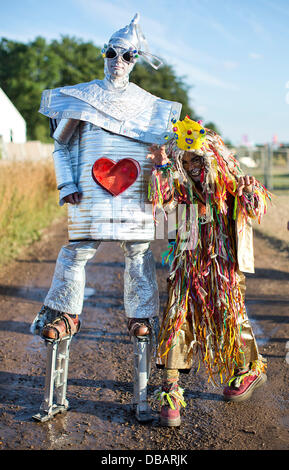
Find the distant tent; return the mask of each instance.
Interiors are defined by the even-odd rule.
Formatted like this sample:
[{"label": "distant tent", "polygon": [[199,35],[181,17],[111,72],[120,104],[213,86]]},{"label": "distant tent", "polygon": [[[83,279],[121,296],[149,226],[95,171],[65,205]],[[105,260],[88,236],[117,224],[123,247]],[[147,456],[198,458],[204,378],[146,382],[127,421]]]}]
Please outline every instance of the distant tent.
[{"label": "distant tent", "polygon": [[26,123],[24,119],[11,101],[0,87],[0,135],[4,143],[14,142],[15,143],[26,143]]}]

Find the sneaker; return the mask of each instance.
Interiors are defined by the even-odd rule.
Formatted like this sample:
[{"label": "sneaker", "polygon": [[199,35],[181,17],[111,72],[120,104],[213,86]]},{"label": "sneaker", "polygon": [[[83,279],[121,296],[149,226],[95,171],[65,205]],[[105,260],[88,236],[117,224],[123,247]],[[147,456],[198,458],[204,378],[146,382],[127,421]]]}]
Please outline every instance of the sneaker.
[{"label": "sneaker", "polygon": [[224,398],[226,401],[237,402],[248,400],[251,396],[254,390],[262,385],[266,382],[267,378],[265,374],[260,371],[254,371],[249,368],[249,371],[241,374],[236,373],[230,380],[228,384],[223,391]]},{"label": "sneaker", "polygon": [[181,424],[181,418],[179,408],[177,407],[173,410],[170,406],[164,405],[161,407],[160,418],[160,422],[161,426],[174,427],[179,427]]},{"label": "sneaker", "polygon": [[175,383],[173,384],[166,384],[162,386],[161,390],[157,390],[157,397],[161,404],[160,419],[160,423],[162,426],[175,427],[180,426],[181,422],[180,409],[183,405],[184,408],[186,405],[183,398],[183,394],[184,390]]}]

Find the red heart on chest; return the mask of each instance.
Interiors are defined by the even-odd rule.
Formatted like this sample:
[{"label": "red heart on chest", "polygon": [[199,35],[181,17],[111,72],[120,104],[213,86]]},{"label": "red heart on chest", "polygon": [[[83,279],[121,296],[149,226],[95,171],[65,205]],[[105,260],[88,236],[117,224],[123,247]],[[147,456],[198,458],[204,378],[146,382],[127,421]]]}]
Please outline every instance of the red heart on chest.
[{"label": "red heart on chest", "polygon": [[140,165],[136,160],[129,158],[125,158],[117,162],[117,163],[110,159],[104,157],[95,161],[95,162],[92,168],[92,176],[95,182],[112,195],[116,196],[120,194],[130,187],[136,180],[140,172]]}]

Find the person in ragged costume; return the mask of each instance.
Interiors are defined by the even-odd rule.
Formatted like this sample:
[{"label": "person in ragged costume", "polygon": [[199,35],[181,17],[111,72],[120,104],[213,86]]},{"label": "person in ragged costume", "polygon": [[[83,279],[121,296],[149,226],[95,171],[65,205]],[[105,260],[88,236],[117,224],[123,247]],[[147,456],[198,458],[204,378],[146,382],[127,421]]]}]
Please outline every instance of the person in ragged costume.
[{"label": "person in ragged costume", "polygon": [[237,160],[224,144],[220,136],[213,131],[202,127],[201,122],[192,121],[188,116],[182,121],[173,120],[174,139],[163,146],[152,146],[147,157],[155,163],[150,184],[150,197],[153,202],[155,215],[158,208],[168,213],[178,210],[176,238],[170,240],[169,249],[164,255],[164,260],[170,263],[168,282],[168,302],[162,318],[158,342],[157,366],[163,369],[162,387],[157,394],[161,404],[160,420],[163,425],[177,426],[181,423],[180,408],[186,406],[183,395],[184,390],[178,385],[179,372],[189,372],[196,357],[204,364],[210,380],[227,384],[223,392],[225,400],[241,401],[249,398],[255,388],[263,384],[266,379],[266,363],[259,353],[255,337],[246,312],[245,301],[245,272],[254,272],[254,263],[251,219],[260,219],[266,211],[267,201],[271,196],[264,186],[253,177],[243,174]]}]

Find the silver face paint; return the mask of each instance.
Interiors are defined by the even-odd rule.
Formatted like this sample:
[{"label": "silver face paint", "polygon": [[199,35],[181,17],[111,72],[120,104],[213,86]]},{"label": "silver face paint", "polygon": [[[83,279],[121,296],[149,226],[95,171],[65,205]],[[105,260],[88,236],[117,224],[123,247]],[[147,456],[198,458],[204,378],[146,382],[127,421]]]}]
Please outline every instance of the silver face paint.
[{"label": "silver face paint", "polygon": [[[112,47],[120,52],[130,50],[135,51],[136,55],[139,55],[156,70],[162,65],[162,61],[157,57],[151,54],[150,54],[147,41],[139,25],[139,16],[137,13],[130,23],[130,24],[113,33],[107,45],[104,46],[103,53],[111,46]],[[115,88],[119,88],[127,86],[129,79],[129,75],[133,68],[136,62],[135,58],[133,62],[129,63],[118,57],[111,59],[105,58],[104,71],[106,79],[113,84]]]},{"label": "silver face paint", "polygon": [[129,76],[134,66],[136,61],[134,60],[130,63],[126,62],[122,57],[122,54],[126,49],[113,45],[114,48],[118,54],[115,58],[105,58],[105,63],[104,70],[106,78],[113,83],[117,85],[121,83],[124,85],[128,84],[129,80]]}]

